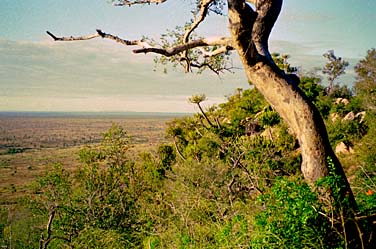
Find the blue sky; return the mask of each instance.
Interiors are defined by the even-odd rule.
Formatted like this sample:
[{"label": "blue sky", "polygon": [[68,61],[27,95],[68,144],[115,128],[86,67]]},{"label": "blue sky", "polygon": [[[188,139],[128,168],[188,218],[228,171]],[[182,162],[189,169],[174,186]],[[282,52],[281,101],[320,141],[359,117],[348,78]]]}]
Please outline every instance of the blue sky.
[{"label": "blue sky", "polygon": [[[44,31],[48,30],[58,35],[80,35],[92,33],[98,28],[110,33],[129,39],[139,39],[144,34],[155,38],[166,29],[181,25],[190,17],[190,10],[193,0],[170,0],[159,6],[127,7],[114,7],[105,0],[0,0],[0,111],[163,111],[179,112],[194,111],[193,106],[187,103],[187,99],[191,94],[204,93],[208,96],[208,104],[220,102],[237,87],[248,88],[242,69],[220,77],[211,74],[193,75],[169,70],[169,74],[163,74],[161,70],[153,71],[153,56],[135,55],[126,47],[99,39],[85,42],[57,43],[50,40]],[[330,49],[334,49],[336,54],[345,58],[354,66],[359,59],[365,56],[367,50],[376,46],[376,34],[374,26],[376,22],[376,0],[319,0],[313,1],[285,0],[281,15],[273,31],[271,39],[271,51],[291,54],[291,64],[300,65],[306,70],[324,66],[323,53]],[[227,18],[212,15],[206,24],[201,27],[200,32],[206,36],[227,34]],[[353,80],[354,73],[349,69],[343,81],[348,83]]]}]

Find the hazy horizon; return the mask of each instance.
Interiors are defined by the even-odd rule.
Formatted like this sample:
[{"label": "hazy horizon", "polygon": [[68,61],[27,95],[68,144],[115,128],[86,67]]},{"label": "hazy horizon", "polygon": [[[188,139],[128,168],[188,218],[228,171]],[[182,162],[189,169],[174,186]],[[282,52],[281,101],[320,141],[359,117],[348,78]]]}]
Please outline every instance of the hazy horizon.
[{"label": "hazy horizon", "polygon": [[[89,6],[83,1],[74,1],[36,0],[31,3],[25,1],[3,0],[0,4],[0,23],[2,30],[0,37],[0,111],[87,112],[196,112],[195,106],[186,101],[191,95],[205,93],[209,100],[203,103],[207,106],[222,102],[238,88],[250,88],[235,52],[234,57],[235,73],[218,76],[210,73],[199,75],[185,74],[179,69],[175,71],[168,69],[168,74],[163,74],[163,67],[159,67],[154,72],[153,55],[136,55],[128,48],[110,41],[99,39],[88,41],[59,43],[51,41],[44,31],[48,30],[59,36],[82,35],[93,33],[98,28],[126,39],[138,39],[145,35],[156,38],[168,28],[172,29],[177,25],[183,25],[190,17],[189,10],[193,1],[172,0],[160,5],[141,6],[129,8],[114,7],[105,0],[92,1]],[[354,0],[309,1],[290,0],[284,2],[283,10],[272,33],[270,45],[271,51],[290,54],[292,66],[302,66],[303,70],[308,71],[326,64],[322,54],[331,49],[338,55],[349,61],[350,65],[346,75],[339,80],[343,83],[351,84],[355,76],[353,68],[359,59],[364,58],[368,49],[375,47],[376,35],[374,31],[376,1],[363,0],[361,4]],[[199,33],[209,36],[227,34],[227,17],[210,15],[208,22],[200,27]]]}]

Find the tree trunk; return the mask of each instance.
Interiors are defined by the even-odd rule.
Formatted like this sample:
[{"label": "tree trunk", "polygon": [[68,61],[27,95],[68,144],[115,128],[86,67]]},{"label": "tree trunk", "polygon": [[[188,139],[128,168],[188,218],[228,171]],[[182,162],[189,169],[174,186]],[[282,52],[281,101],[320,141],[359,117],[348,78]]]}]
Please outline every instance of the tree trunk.
[{"label": "tree trunk", "polygon": [[[354,208],[356,207],[354,198],[349,184],[339,161],[330,145],[325,125],[319,112],[316,107],[312,104],[293,80],[275,65],[271,58],[267,45],[270,32],[279,14],[283,0],[258,0],[259,8],[256,13],[245,1],[228,0],[229,12],[230,31],[232,35],[234,46],[238,53],[244,66],[245,71],[249,82],[255,86],[288,125],[297,138],[301,147],[302,161],[301,169],[305,179],[309,184],[313,185],[315,181],[323,177],[328,176],[330,170],[341,177],[344,185],[343,193],[343,197],[349,197]],[[329,170],[329,161],[331,158],[334,168]]]},{"label": "tree trunk", "polygon": [[257,13],[244,1],[228,0],[230,30],[233,40],[233,44],[241,59],[249,82],[256,87],[287,124],[298,139],[301,148],[302,162],[301,169],[305,180],[312,186],[320,178],[333,174],[339,179],[338,185],[339,189],[335,190],[336,194],[331,193],[334,200],[332,204],[337,213],[335,215],[343,220],[341,229],[349,248],[363,248],[362,234],[354,218],[357,207],[356,202],[342,167],[331,147],[325,125],[319,112],[293,80],[275,65],[268,50],[268,37],[281,9],[282,0],[257,0]]}]

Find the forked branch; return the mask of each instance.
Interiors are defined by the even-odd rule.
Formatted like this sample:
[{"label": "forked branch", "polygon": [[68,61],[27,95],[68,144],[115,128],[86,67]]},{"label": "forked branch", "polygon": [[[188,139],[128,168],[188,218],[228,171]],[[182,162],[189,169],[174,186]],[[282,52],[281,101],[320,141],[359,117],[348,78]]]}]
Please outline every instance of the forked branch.
[{"label": "forked branch", "polygon": [[206,38],[189,41],[188,43],[182,44],[169,48],[165,49],[152,47],[133,50],[134,53],[151,53],[149,52],[160,54],[169,57],[194,48],[204,47],[211,46],[220,45],[231,48],[232,39],[228,37],[220,37],[218,38]]},{"label": "forked branch", "polygon": [[[233,0],[228,0],[229,10],[229,17],[231,28],[230,28],[236,38],[239,42],[243,43],[242,47],[247,47],[247,55],[244,55],[249,58],[249,60],[254,62],[258,61],[262,58],[272,64],[274,64],[268,48],[268,40],[273,27],[278,17],[281,10],[283,0],[245,0],[241,1]],[[245,3],[248,2],[255,5],[255,10],[249,5]]]},{"label": "forked branch", "polygon": [[87,40],[99,37],[112,40],[127,46],[139,46],[142,48],[134,49],[133,52],[136,53],[154,53],[166,56],[168,57],[176,55],[190,49],[195,48],[202,47],[219,45],[229,49],[229,51],[231,47],[232,39],[228,37],[220,37],[208,38],[193,40],[187,43],[178,45],[170,48],[162,48],[154,47],[145,41],[143,40],[129,40],[123,39],[113,35],[105,33],[98,29],[96,34],[90,34],[92,35],[73,37],[74,36],[66,37],[58,37],[47,30],[47,34],[52,37],[56,41],[72,41]]},{"label": "forked branch", "polygon": [[[207,15],[209,7],[212,2],[214,2],[214,0],[203,0],[202,2],[201,0],[199,14],[195,19],[188,29],[186,31],[183,38],[183,43],[188,43],[190,37],[192,33],[204,20]],[[190,71],[190,64],[188,56],[188,52],[187,50],[183,52],[182,57],[186,62],[186,72]]]},{"label": "forked branch", "polygon": [[199,14],[197,17],[186,31],[183,39],[184,43],[187,43],[189,40],[189,38],[192,33],[204,20],[208,12],[209,6],[215,0],[202,0],[201,3],[200,7]]}]

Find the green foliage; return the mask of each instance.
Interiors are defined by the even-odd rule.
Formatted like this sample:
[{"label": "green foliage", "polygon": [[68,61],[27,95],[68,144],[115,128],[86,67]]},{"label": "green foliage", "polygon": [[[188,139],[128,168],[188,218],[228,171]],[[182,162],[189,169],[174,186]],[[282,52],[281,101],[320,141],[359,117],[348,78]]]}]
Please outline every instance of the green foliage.
[{"label": "green foliage", "polygon": [[124,241],[123,237],[118,231],[110,229],[106,230],[98,228],[89,227],[82,230],[79,235],[70,245],[74,248],[87,248],[100,249],[104,248],[113,249],[120,249],[130,247],[130,245]]},{"label": "green foliage", "polygon": [[[84,147],[79,154],[82,163],[76,172],[67,172],[60,163],[50,167],[42,178],[34,183],[34,192],[26,204],[33,212],[33,217],[29,214],[23,219],[8,221],[8,211],[1,210],[0,217],[1,245],[9,246],[9,234],[27,234],[12,242],[23,248],[36,248],[42,233],[42,242],[46,243],[50,235],[49,248],[75,247],[80,248],[289,248],[344,248],[347,240],[340,231],[342,224],[340,219],[347,207],[346,199],[341,190],[343,183],[332,168],[328,177],[321,180],[314,191],[300,179],[301,156],[298,142],[278,115],[265,100],[257,89],[238,90],[221,105],[208,108],[205,112],[171,121],[167,124],[166,137],[171,140],[171,144],[163,144],[148,151],[136,153],[125,130],[115,125],[104,134],[101,143]],[[359,88],[355,97],[347,87],[332,86],[331,95],[326,92],[319,78],[301,76],[299,86],[324,116],[332,146],[342,141],[353,146],[355,153],[347,156],[356,175],[351,181],[359,206],[359,227],[363,229],[366,240],[374,229],[373,217],[375,212],[376,119],[370,104],[364,100],[368,92]],[[366,109],[365,120],[341,121],[348,112],[357,113]],[[276,60],[286,72],[296,72],[287,62],[288,56],[277,55]],[[181,38],[181,34],[171,34],[165,41],[165,46]],[[204,94],[192,97],[192,102],[198,104],[205,99]],[[335,103],[339,97],[348,99],[349,103]],[[22,226],[31,227],[34,221],[36,225],[29,233]],[[46,230],[49,218],[53,214],[50,230]],[[214,1],[212,8],[220,7],[221,1]],[[331,121],[331,113],[338,116],[337,121]],[[364,74],[368,83],[370,79]]]},{"label": "green foliage", "polygon": [[[65,245],[89,248],[116,248],[133,247],[142,243],[143,232],[147,232],[144,225],[151,219],[143,215],[148,202],[153,201],[153,195],[160,186],[159,182],[168,165],[159,164],[146,153],[142,154],[139,163],[135,163],[128,154],[129,147],[129,139],[124,130],[115,124],[109,131],[103,134],[103,140],[99,146],[86,147],[79,153],[83,164],[77,174],[73,177],[58,164],[36,183],[35,189],[38,194],[30,202],[35,212],[50,215],[55,213],[52,223],[52,239],[49,246],[53,248],[59,248]],[[173,158],[171,155],[171,148],[165,147],[161,149],[161,155],[168,155],[163,153],[170,153],[162,162],[171,163]],[[46,231],[44,237],[47,244],[48,231]]]},{"label": "green foliage", "polygon": [[26,150],[23,148],[9,148],[6,153],[9,154],[15,154],[24,152]]},{"label": "green foliage", "polygon": [[310,100],[315,103],[318,102],[318,97],[324,93],[324,88],[321,84],[320,86],[321,80],[321,79],[317,77],[310,77],[304,76],[306,77],[301,77],[300,80],[299,86]]},{"label": "green foliage", "polygon": [[340,76],[345,73],[346,67],[348,67],[349,63],[340,57],[335,56],[334,51],[335,50],[330,50],[322,55],[328,60],[327,64],[323,68],[322,72],[327,75],[327,77],[329,84],[329,94],[332,94],[334,85],[334,81]]},{"label": "green foliage", "polygon": [[272,57],[277,66],[282,70],[287,73],[295,73],[299,70],[297,68],[290,65],[288,61],[288,59],[291,57],[287,54],[272,53]]},{"label": "green foliage", "polygon": [[333,147],[338,144],[338,143],[343,142],[348,145],[352,145],[366,134],[367,130],[367,126],[363,123],[360,123],[358,119],[351,121],[345,121],[339,120],[329,124],[327,127],[328,128],[329,138],[330,142]]},{"label": "green foliage", "polygon": [[173,163],[175,163],[176,159],[176,155],[174,150],[172,146],[170,145],[163,144],[158,147],[158,153],[162,166],[166,168],[166,169],[170,169]]},{"label": "green foliage", "polygon": [[361,167],[357,175],[356,184],[358,188],[360,191],[357,196],[357,202],[359,206],[359,210],[365,215],[372,215],[376,213],[376,175],[374,174],[374,170],[372,171],[368,168],[369,169]]},{"label": "green foliage", "polygon": [[357,79],[355,83],[355,91],[357,95],[361,98],[365,108],[374,112],[376,105],[376,76],[376,49],[374,48],[367,52],[365,59],[361,60],[355,67],[355,71],[357,74]]},{"label": "green foliage", "polygon": [[361,140],[357,147],[358,152],[357,155],[361,162],[365,164],[368,171],[373,172],[371,171],[376,171],[376,116],[372,114],[370,114],[366,116],[366,124],[369,128],[368,131]]},{"label": "green foliage", "polygon": [[281,119],[278,113],[272,110],[270,109],[272,108],[267,108],[258,118],[259,124],[264,128],[276,125],[280,123]]},{"label": "green foliage", "polygon": [[30,210],[26,209],[23,205],[17,205],[12,207],[10,206],[0,206],[0,248],[18,248],[33,249],[38,247],[38,243],[40,238],[41,227],[37,226],[42,222],[44,217],[36,216],[31,213]]},{"label": "green foliage", "polygon": [[277,178],[269,192],[259,197],[258,202],[263,208],[255,218],[255,234],[251,244],[251,248],[342,248],[342,239],[336,235],[325,216],[325,209],[319,199],[317,193],[312,192],[311,188],[305,183],[300,180],[289,179],[285,178]]},{"label": "green foliage", "polygon": [[324,217],[318,213],[323,210],[316,194],[312,192],[308,185],[298,180],[289,180],[285,178],[277,178],[269,192],[261,196],[258,200],[259,204],[265,208],[256,216],[255,223],[255,228],[256,232],[251,244],[251,248],[335,248],[330,242],[329,238],[330,227]]}]

